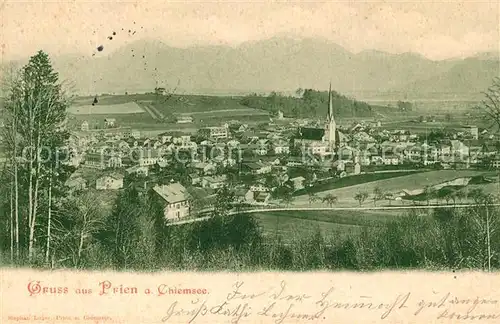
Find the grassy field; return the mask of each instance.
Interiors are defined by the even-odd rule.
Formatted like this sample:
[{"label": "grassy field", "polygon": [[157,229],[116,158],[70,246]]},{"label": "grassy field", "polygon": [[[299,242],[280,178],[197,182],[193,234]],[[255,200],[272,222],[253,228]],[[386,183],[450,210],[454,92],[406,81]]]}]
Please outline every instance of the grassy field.
[{"label": "grassy field", "polygon": [[364,227],[378,227],[382,226],[388,221],[401,214],[401,211],[384,211],[379,210],[375,211],[299,211],[289,212],[291,211],[258,213],[252,215],[259,223],[265,237],[272,237],[278,235],[282,237],[285,241],[295,238],[306,237],[314,233],[319,230],[327,239],[339,239],[350,235],[359,234]]},{"label": "grassy field", "polygon": [[156,107],[159,112],[167,115],[172,112],[176,116],[187,115],[193,117],[193,124],[178,124],[170,122],[160,122],[156,120],[144,110],[143,105],[148,105],[156,98],[152,94],[136,94],[134,95],[98,96],[99,104],[92,106],[93,97],[78,97],[69,111],[72,126],[76,128],[85,120],[89,122],[90,128],[103,128],[104,118],[115,118],[118,125],[123,126],[129,126],[135,129],[144,130],[148,129],[153,130],[159,129],[163,130],[191,128],[195,129],[204,126],[213,126],[233,120],[238,120],[243,123],[254,124],[269,121],[269,112],[240,105],[238,98],[226,97],[198,96],[193,95],[185,96],[175,95],[162,105]]},{"label": "grassy field", "polygon": [[300,190],[295,193],[296,197],[297,196],[303,195],[309,192],[317,193],[340,188],[377,181],[385,179],[388,179],[405,176],[421,171],[404,171],[400,172],[376,173],[363,174],[336,179],[332,179],[322,183],[317,184],[306,192],[306,190]]},{"label": "grassy field", "polygon": [[71,126],[79,128],[83,121],[88,121],[90,129],[97,128],[104,128],[104,119],[108,118],[112,118],[116,119],[116,124],[119,126],[130,126],[134,128],[139,128],[140,126],[149,128],[151,127],[155,127],[155,125],[164,125],[163,123],[159,123],[154,120],[148,113],[143,112],[139,113],[113,114],[73,114],[69,115],[69,122]]},{"label": "grassy field", "polygon": [[[97,96],[100,105],[117,105],[137,101],[149,101],[154,100],[155,96],[152,94],[132,94],[128,95],[103,95]],[[75,106],[91,105],[94,99],[94,96],[84,96],[75,98],[74,103]]]},{"label": "grassy field", "polygon": [[[380,180],[354,185],[336,189],[324,191],[318,195],[323,196],[327,194],[332,194],[338,198],[338,206],[355,206],[359,203],[353,199],[354,195],[359,192],[367,192],[370,196],[377,186],[384,191],[393,193],[398,192],[404,189],[409,190],[422,189],[427,185],[435,185],[461,177],[482,175],[489,176],[493,172],[469,170],[440,170],[438,171],[432,171],[402,176],[394,178]],[[293,204],[300,205],[308,204],[308,195],[302,195],[296,197]],[[368,198],[364,203],[366,205],[373,204]]]},{"label": "grassy field", "polygon": [[[457,100],[428,100],[422,99],[420,100],[409,100],[413,106],[413,111],[408,112],[411,114],[416,113],[425,114],[429,113],[434,115],[438,114],[453,113],[463,112],[468,111],[477,105],[479,101],[477,100],[467,100],[463,99]],[[388,111],[390,109],[398,110],[397,105],[397,100],[374,100],[366,99],[364,101],[372,105],[380,107],[387,107]]]},{"label": "grassy field", "polygon": [[236,97],[220,97],[212,96],[190,95],[174,95],[164,103],[155,107],[162,113],[174,112],[172,113],[193,113],[198,112],[221,111],[227,110],[231,111],[238,110],[248,110],[249,108],[240,104],[240,98]]},{"label": "grassy field", "polygon": [[259,116],[257,115],[265,116],[269,116],[269,113],[266,111],[255,109],[230,109],[226,110],[219,110],[207,111],[184,113],[186,112],[178,113],[174,114],[177,115],[190,116],[196,119],[217,118],[224,117],[232,117],[237,118],[241,116]]},{"label": "grassy field", "polygon": [[68,113],[76,115],[81,115],[79,114],[88,115],[100,115],[98,114],[107,115],[134,114],[137,113],[143,113],[146,111],[140,106],[134,102],[126,102],[128,103],[116,104],[109,104],[105,105],[101,104],[93,105],[73,105],[68,109]]},{"label": "grassy field", "polygon": [[[465,120],[458,121],[460,120],[453,120],[448,122],[444,121],[440,121],[423,123],[416,121],[409,121],[409,120],[398,122],[393,122],[382,125],[384,129],[391,130],[402,129],[410,131],[410,133],[415,134],[422,134],[431,132],[433,130],[443,129],[446,130],[453,130],[462,128],[464,125],[471,124],[471,119]],[[476,124],[474,121],[474,125],[481,127],[483,126],[479,120]]]}]

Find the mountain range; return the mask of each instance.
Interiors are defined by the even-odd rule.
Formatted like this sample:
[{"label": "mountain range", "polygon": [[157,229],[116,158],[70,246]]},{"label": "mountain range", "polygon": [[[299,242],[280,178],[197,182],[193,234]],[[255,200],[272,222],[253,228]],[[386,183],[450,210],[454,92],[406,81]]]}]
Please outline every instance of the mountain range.
[{"label": "mountain range", "polygon": [[393,54],[372,50],[353,53],[334,43],[320,39],[299,39],[284,37],[278,37],[265,40],[248,42],[235,47],[222,45],[212,46],[197,46],[186,48],[175,48],[156,40],[140,40],[122,47],[112,52],[98,52],[92,57],[75,54],[50,57],[62,80],[69,80],[75,92],[81,94],[117,94],[153,91],[155,87],[177,88],[177,92],[213,94],[267,93],[274,90],[292,94],[298,88],[326,89],[331,81],[332,88],[341,93],[358,98],[375,98],[387,100],[445,98],[476,99],[491,83],[493,78],[500,75],[499,53],[481,53],[471,57],[434,61],[415,53]]}]

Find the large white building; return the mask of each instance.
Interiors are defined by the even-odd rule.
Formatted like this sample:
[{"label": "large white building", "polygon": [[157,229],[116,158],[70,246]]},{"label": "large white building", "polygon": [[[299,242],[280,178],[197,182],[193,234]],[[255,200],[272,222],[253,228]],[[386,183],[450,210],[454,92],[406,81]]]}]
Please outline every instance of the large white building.
[{"label": "large white building", "polygon": [[188,198],[188,193],[185,187],[178,183],[173,183],[168,185],[156,185],[153,189],[160,197],[164,201],[165,205],[164,210],[164,215],[166,219],[171,220],[178,220],[183,218],[189,216],[190,212],[190,204]]},{"label": "large white building", "polygon": [[200,129],[200,134],[204,136],[209,139],[215,140],[228,138],[229,134],[228,129],[229,128],[225,126],[222,126],[218,127],[207,127]]}]

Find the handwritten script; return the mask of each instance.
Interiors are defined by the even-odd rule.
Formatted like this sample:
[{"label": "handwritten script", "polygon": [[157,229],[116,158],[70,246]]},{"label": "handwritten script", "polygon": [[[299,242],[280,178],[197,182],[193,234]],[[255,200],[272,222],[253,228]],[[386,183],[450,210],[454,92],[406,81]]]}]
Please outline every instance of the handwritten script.
[{"label": "handwritten script", "polygon": [[409,292],[402,292],[392,296],[384,296],[384,300],[378,300],[369,296],[348,296],[344,293],[338,293],[335,287],[329,287],[317,295],[308,295],[307,293],[292,291],[285,281],[268,288],[246,286],[244,281],[236,281],[226,295],[218,300],[209,297],[203,298],[199,296],[188,301],[169,301],[161,321],[165,323],[182,322],[194,323],[204,317],[209,317],[216,321],[219,316],[221,321],[230,320],[231,323],[250,322],[270,322],[278,324],[290,322],[325,322],[330,321],[340,314],[345,317],[349,312],[377,317],[382,321],[398,315],[404,318],[408,316],[418,317],[423,316],[454,322],[464,320],[471,321],[487,320],[491,321],[500,320],[499,300],[477,296],[473,297],[453,296],[451,292],[433,293],[434,298],[425,301]]}]

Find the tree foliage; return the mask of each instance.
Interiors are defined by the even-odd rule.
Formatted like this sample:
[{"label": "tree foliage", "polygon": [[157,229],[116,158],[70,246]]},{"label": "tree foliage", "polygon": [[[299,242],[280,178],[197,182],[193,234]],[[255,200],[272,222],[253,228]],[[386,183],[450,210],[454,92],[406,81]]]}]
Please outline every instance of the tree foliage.
[{"label": "tree foliage", "polygon": [[[27,64],[21,69],[12,74],[7,82],[5,104],[6,124],[4,136],[11,170],[6,179],[11,186],[14,198],[10,208],[12,215],[10,222],[14,230],[10,235],[18,263],[23,263],[25,259],[20,259],[21,254],[27,255],[27,262],[36,263],[42,249],[41,243],[51,238],[50,231],[53,200],[60,199],[64,193],[61,189],[70,172],[63,163],[68,153],[65,149],[69,136],[66,126],[66,110],[70,102],[59,81],[57,72],[53,70],[49,56],[40,50],[36,55],[32,56]],[[50,243],[45,246],[47,256],[49,255]],[[45,232],[46,238],[36,238]],[[46,226],[47,231],[41,231],[40,228]]]},{"label": "tree foliage", "polygon": [[485,98],[482,101],[480,106],[478,107],[482,113],[485,120],[491,128],[495,128],[500,132],[500,77],[496,77],[493,81],[491,86],[483,93]]},{"label": "tree foliage", "polygon": [[[327,115],[328,111],[328,92],[318,91],[311,89],[298,89],[296,94],[301,96],[287,96],[274,92],[266,96],[255,94],[248,95],[241,99],[241,104],[250,108],[261,109],[269,111],[275,115],[279,109],[287,116],[302,117],[309,117],[314,116],[323,117]],[[373,116],[372,107],[366,103],[353,100],[336,92],[332,92],[334,113],[338,116]]]}]

